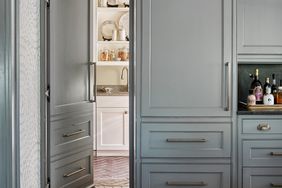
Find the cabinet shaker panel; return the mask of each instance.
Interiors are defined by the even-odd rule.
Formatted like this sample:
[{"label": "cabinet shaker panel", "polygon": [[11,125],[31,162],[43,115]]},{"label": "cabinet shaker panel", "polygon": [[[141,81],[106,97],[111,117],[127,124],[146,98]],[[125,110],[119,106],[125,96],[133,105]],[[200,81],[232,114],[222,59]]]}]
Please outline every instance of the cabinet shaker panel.
[{"label": "cabinet shaker panel", "polygon": [[282,24],[281,20],[282,16],[282,0],[239,0],[238,3],[237,21],[238,25],[238,50],[238,54],[282,54]]},{"label": "cabinet shaker panel", "polygon": [[232,64],[231,59],[231,29],[232,24],[231,13],[232,5],[231,0],[173,0],[142,0],[142,20],[138,19],[142,24],[141,41],[142,45],[137,50],[141,55],[139,62],[142,67],[142,85],[141,97],[142,107],[141,112],[143,116],[221,116],[223,117],[230,116],[230,102],[231,68]]}]

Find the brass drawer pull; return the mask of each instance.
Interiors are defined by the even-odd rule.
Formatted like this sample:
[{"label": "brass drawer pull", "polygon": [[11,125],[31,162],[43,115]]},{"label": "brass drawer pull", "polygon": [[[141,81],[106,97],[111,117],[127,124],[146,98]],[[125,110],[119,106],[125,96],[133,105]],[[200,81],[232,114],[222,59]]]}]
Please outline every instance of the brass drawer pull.
[{"label": "brass drawer pull", "polygon": [[282,156],[282,153],[280,152],[270,152],[270,155],[273,156]]},{"label": "brass drawer pull", "polygon": [[207,140],[205,139],[197,139],[183,138],[167,138],[166,141],[169,142],[207,142]]},{"label": "brass drawer pull", "polygon": [[68,137],[73,136],[84,132],[86,131],[81,129],[77,131],[72,133],[63,134],[63,137]]},{"label": "brass drawer pull", "polygon": [[262,131],[267,131],[271,130],[271,128],[269,124],[260,124],[257,126],[257,130]]},{"label": "brass drawer pull", "polygon": [[202,182],[192,182],[182,181],[184,182],[180,181],[168,181],[167,180],[166,185],[171,186],[206,186],[209,184]]},{"label": "brass drawer pull", "polygon": [[282,184],[277,184],[271,183],[271,185],[270,183],[271,187],[282,187]]},{"label": "brass drawer pull", "polygon": [[86,170],[86,168],[84,168],[80,167],[80,169],[70,173],[62,175],[64,176],[62,177],[70,177],[76,174]]}]

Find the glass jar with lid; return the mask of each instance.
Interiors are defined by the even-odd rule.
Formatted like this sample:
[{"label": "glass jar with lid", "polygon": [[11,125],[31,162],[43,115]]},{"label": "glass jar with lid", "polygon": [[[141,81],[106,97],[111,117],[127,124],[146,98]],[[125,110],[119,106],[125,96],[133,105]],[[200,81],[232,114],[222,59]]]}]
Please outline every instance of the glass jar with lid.
[{"label": "glass jar with lid", "polygon": [[100,50],[100,61],[109,61],[109,50],[104,48],[105,49]]},{"label": "glass jar with lid", "polygon": [[282,104],[282,86],[279,86],[278,89],[278,91],[276,95],[273,96],[276,97],[277,104]]},{"label": "glass jar with lid", "polygon": [[119,48],[118,51],[118,59],[119,57],[121,61],[127,61],[128,59],[128,53],[127,48],[123,47],[124,48]]}]

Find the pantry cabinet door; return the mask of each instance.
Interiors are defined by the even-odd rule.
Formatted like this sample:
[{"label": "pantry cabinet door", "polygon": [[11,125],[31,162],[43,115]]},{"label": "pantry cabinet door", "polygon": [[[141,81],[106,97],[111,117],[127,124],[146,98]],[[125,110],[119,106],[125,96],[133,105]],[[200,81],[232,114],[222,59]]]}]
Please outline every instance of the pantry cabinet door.
[{"label": "pantry cabinet door", "polygon": [[238,36],[237,41],[238,48],[237,53],[243,55],[254,54],[258,54],[262,55],[271,54],[273,55],[282,54],[282,24],[281,20],[282,16],[282,0],[238,0],[237,22],[238,24],[237,31],[238,29]]},{"label": "pantry cabinet door", "polygon": [[93,121],[93,107],[95,100],[94,93],[94,76],[95,66],[90,61],[90,38],[91,40],[90,25],[90,6],[93,2],[90,0],[51,0],[48,15],[49,19],[48,36],[49,84],[50,88],[48,123],[48,170],[50,182],[50,187],[55,188],[63,187],[76,188],[89,186],[93,184]]},{"label": "pantry cabinet door", "polygon": [[108,151],[123,150],[128,150],[129,144],[129,137],[128,112],[128,108],[98,108],[97,111],[97,150],[99,151],[103,151],[110,150]]},{"label": "pantry cabinet door", "polygon": [[141,112],[143,116],[216,116],[220,117],[230,116],[230,105],[231,72],[232,60],[231,55],[232,49],[231,45],[232,21],[232,0],[141,0],[139,9],[137,7],[137,31],[141,30],[141,32],[137,32],[137,63],[142,68],[141,77]]}]

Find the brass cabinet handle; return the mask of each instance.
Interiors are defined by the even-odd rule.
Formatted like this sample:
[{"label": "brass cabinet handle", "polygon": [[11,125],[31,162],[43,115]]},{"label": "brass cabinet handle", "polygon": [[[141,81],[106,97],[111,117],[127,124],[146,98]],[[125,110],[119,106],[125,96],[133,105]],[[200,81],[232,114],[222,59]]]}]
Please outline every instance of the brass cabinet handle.
[{"label": "brass cabinet handle", "polygon": [[179,181],[168,181],[167,180],[166,185],[171,186],[207,186],[208,184],[201,181],[202,182],[195,182]]},{"label": "brass cabinet handle", "polygon": [[268,124],[260,124],[257,126],[257,130],[263,131],[267,131],[271,130],[271,126]]},{"label": "brass cabinet handle", "polygon": [[64,176],[62,177],[70,177],[78,173],[86,170],[86,168],[84,168],[80,167],[80,169],[70,173],[62,175]]},{"label": "brass cabinet handle", "polygon": [[166,141],[169,142],[207,142],[207,140],[205,139],[201,139],[203,138],[198,139],[184,138],[167,138]]},{"label": "brass cabinet handle", "polygon": [[76,132],[63,134],[63,137],[68,137],[73,136],[84,132],[86,131],[81,129],[77,131]]},{"label": "brass cabinet handle", "polygon": [[128,111],[125,111],[124,114],[128,114]]},{"label": "brass cabinet handle", "polygon": [[273,156],[282,156],[282,153],[280,152],[270,152],[270,155]]},{"label": "brass cabinet handle", "polygon": [[271,187],[282,187],[282,184],[277,184],[271,183],[271,185],[270,183]]}]

